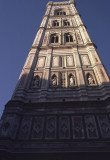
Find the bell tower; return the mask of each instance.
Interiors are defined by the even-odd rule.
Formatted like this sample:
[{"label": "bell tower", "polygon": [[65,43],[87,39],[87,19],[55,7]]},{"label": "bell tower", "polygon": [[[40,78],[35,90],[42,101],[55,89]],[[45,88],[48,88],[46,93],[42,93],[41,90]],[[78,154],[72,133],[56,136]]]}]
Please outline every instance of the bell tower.
[{"label": "bell tower", "polygon": [[74,0],[68,0],[70,1],[58,2],[48,2],[47,9],[28,55],[11,100],[6,104],[5,109],[0,122],[0,153],[5,160],[9,158],[13,160],[29,159],[34,160],[38,157],[38,159],[42,160],[45,158],[49,160],[51,159],[65,160],[68,158],[72,160],[74,156],[77,160],[81,159],[82,154],[86,158],[87,153],[91,152],[90,160],[94,159],[95,152],[102,152],[103,154],[110,151],[110,80],[106,70],[98,54],[96,45],[92,41],[82,20],[76,8]]}]

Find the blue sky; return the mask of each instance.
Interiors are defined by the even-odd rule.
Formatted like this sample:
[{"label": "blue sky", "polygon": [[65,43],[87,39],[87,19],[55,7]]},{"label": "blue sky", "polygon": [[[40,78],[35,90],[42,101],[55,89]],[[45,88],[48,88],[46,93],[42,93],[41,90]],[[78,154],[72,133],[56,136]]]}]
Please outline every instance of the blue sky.
[{"label": "blue sky", "polygon": [[[0,81],[0,115],[1,115],[5,104],[9,101],[11,97],[17,82],[19,76],[25,61],[28,54],[28,51],[32,44],[34,39],[43,17],[46,10],[46,5],[48,1],[49,0],[0,0],[0,74],[1,72]],[[78,11],[81,15],[83,21],[86,26],[90,36],[95,44],[98,46],[98,52],[110,76],[110,53],[109,49],[110,45],[110,0],[75,0]],[[54,0],[53,0],[55,2],[59,0]]]}]

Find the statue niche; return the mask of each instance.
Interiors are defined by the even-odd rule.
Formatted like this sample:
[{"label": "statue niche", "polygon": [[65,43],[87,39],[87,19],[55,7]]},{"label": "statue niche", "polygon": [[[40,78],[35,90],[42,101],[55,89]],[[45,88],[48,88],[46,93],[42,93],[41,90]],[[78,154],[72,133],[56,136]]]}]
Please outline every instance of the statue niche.
[{"label": "statue niche", "polygon": [[38,75],[34,77],[33,84],[34,89],[35,88],[39,88],[40,86],[40,77]]},{"label": "statue niche", "polygon": [[69,86],[71,87],[75,86],[75,79],[73,75],[71,73],[69,76]]},{"label": "statue niche", "polygon": [[87,79],[88,85],[94,85],[95,83],[95,82],[92,75],[89,73],[87,75]]},{"label": "statue niche", "polygon": [[52,75],[51,80],[51,84],[53,87],[57,87],[57,77],[54,73],[54,75]]}]

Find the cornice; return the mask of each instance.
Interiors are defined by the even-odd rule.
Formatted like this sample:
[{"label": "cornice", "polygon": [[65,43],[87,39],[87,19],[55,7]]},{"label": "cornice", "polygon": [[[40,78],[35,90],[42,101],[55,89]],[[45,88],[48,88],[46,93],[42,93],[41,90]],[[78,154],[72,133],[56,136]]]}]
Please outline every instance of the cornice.
[{"label": "cornice", "polygon": [[64,15],[44,15],[43,19],[44,17],[55,18],[53,17],[57,18],[61,18],[65,17],[63,18],[69,17],[73,17],[77,15],[82,16],[78,13],[74,13],[76,14]]},{"label": "cornice", "polygon": [[49,48],[53,49],[51,48],[56,49],[65,49],[70,48],[68,49],[79,48],[84,48],[90,46],[94,46],[97,50],[96,46],[97,47],[94,43],[90,42],[92,43],[89,43],[81,45],[77,44],[65,45],[56,45],[52,46],[54,45],[42,46],[41,45],[40,50],[45,49],[51,49]]},{"label": "cornice", "polygon": [[67,26],[63,27],[65,26],[60,27],[56,27],[46,28],[46,30],[53,30],[66,29],[77,29],[82,26],[86,27],[85,28],[87,27],[83,24],[82,24],[78,26]]},{"label": "cornice", "polygon": [[50,4],[52,6],[56,6],[61,5],[59,6],[64,5],[68,5],[76,3],[73,1],[75,0],[68,0],[70,1],[57,2],[53,2],[51,1],[47,3],[47,8]]}]

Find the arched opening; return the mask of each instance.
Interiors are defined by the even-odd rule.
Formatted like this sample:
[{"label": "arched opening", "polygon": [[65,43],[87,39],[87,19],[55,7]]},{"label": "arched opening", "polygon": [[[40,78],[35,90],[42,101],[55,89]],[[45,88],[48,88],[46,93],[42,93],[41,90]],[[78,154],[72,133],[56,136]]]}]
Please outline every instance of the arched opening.
[{"label": "arched opening", "polygon": [[73,75],[74,74],[69,74],[69,87],[71,87],[75,86],[75,79]]},{"label": "arched opening", "polygon": [[33,83],[33,87],[34,87],[38,88],[40,85],[40,78],[37,74],[34,78]]},{"label": "arched opening", "polygon": [[57,21],[53,21],[53,26],[55,27],[59,26],[59,22],[56,20]]},{"label": "arched opening", "polygon": [[73,42],[73,36],[71,34],[67,33],[66,35],[65,33],[65,41],[68,42]]},{"label": "arched opening", "polygon": [[54,73],[51,77],[51,84],[54,88],[55,87],[57,86],[57,77]]},{"label": "arched opening", "polygon": [[66,12],[61,11],[57,11],[57,15],[66,15]]},{"label": "arched opening", "polygon": [[87,81],[88,85],[92,85],[96,83],[95,82],[93,77],[89,72],[86,77],[87,77]]},{"label": "arched opening", "polygon": [[64,26],[70,26],[70,22],[68,20],[64,20],[63,22]]},{"label": "arched opening", "polygon": [[55,13],[54,14],[59,16],[63,15],[67,15],[66,11],[64,10],[66,9],[59,9],[55,10]]},{"label": "arched opening", "polygon": [[58,43],[59,42],[59,38],[57,34],[55,34],[51,36],[51,43]]}]

